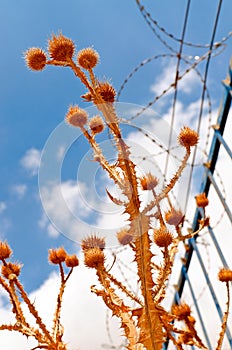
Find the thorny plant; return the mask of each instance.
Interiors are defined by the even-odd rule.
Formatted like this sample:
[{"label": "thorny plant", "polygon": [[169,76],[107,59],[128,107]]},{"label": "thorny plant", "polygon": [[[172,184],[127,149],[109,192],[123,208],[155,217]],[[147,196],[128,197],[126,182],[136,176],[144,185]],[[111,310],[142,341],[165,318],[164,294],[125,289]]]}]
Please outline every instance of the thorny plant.
[{"label": "thorny plant", "polygon": [[[88,268],[95,269],[101,289],[95,286],[90,289],[104,301],[106,305],[119,320],[127,341],[125,348],[129,350],[160,350],[168,337],[179,350],[183,350],[184,344],[194,345],[201,349],[207,349],[197,332],[195,326],[195,320],[191,313],[190,307],[185,303],[173,307],[171,311],[167,311],[162,305],[166,292],[167,281],[171,273],[179,243],[195,236],[209,223],[209,218],[205,214],[199,223],[199,228],[197,232],[188,231],[184,235],[183,228],[184,216],[179,208],[174,207],[170,199],[170,193],[179,179],[186,165],[191,153],[191,149],[198,143],[198,134],[185,125],[181,130],[178,137],[179,145],[185,149],[185,154],[179,167],[174,175],[170,180],[161,190],[157,191],[158,180],[151,172],[141,177],[136,173],[136,165],[131,159],[131,152],[123,137],[114,105],[116,93],[114,88],[106,81],[102,82],[97,79],[93,71],[99,60],[99,54],[92,48],[85,48],[77,53],[77,64],[74,60],[75,46],[72,40],[60,34],[53,35],[48,44],[48,54],[39,48],[31,48],[25,54],[26,63],[31,70],[38,71],[43,70],[47,65],[70,67],[87,89],[86,93],[81,97],[86,101],[91,102],[97,107],[99,114],[89,119],[86,111],[76,105],[70,107],[66,116],[67,123],[80,129],[92,148],[94,161],[98,162],[117,186],[123,195],[124,201],[107,192],[111,200],[116,204],[123,207],[129,218],[129,226],[117,232],[117,237],[120,244],[127,247],[133,252],[137,270],[137,282],[139,291],[137,295],[106,269],[105,239],[95,234],[82,240],[82,248],[84,255],[84,263]],[[60,320],[63,293],[67,282],[73,270],[78,264],[78,257],[68,255],[63,248],[49,250],[49,262],[59,265],[61,281],[60,289],[58,295],[52,330],[48,330],[18,279],[20,272],[20,265],[7,261],[11,254],[11,250],[6,242],[0,242],[0,259],[2,263],[2,274],[0,278],[0,284],[8,294],[16,321],[13,325],[0,325],[1,330],[17,331],[27,336],[33,336],[39,344],[33,349],[66,350],[67,348],[62,339],[63,329]],[[112,135],[117,155],[117,160],[115,164],[110,164],[104,155],[97,140],[97,134],[101,133],[106,126]],[[232,270],[222,269],[219,273],[219,280],[226,283],[228,295],[227,307],[222,325],[216,350],[221,349],[229,311],[229,283],[232,279]],[[22,301],[26,304],[31,314],[35,318],[36,326],[32,327],[26,319],[22,307]],[[208,200],[203,192],[196,196],[197,206],[205,210]],[[153,262],[154,254],[151,248],[155,245],[161,251],[162,261],[158,266]],[[153,195],[149,203],[142,207],[140,191],[148,191]],[[165,200],[169,209],[163,212],[160,204]],[[69,268],[69,273],[65,276],[64,265]],[[154,217],[157,221],[154,228]]]}]

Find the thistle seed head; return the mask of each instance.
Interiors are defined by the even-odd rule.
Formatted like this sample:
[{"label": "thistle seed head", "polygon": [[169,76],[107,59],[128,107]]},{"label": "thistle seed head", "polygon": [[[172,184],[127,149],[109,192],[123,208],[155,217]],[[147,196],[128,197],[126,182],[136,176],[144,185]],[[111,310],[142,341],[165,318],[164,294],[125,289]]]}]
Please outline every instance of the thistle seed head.
[{"label": "thistle seed head", "polygon": [[75,254],[73,255],[67,255],[65,259],[65,263],[67,267],[71,267],[71,268],[75,267],[79,265],[79,261],[76,255]]},{"label": "thistle seed head", "polygon": [[144,176],[141,178],[140,179],[141,186],[143,190],[150,190],[154,189],[157,185],[158,184],[158,180],[157,177],[153,176],[151,173],[149,173],[145,176]]},{"label": "thistle seed head", "polygon": [[48,49],[50,56],[53,60],[60,61],[66,61],[72,59],[75,50],[75,46],[72,40],[66,37],[61,34],[57,35],[53,35],[51,39],[49,39],[48,44]]},{"label": "thistle seed head", "polygon": [[172,308],[172,313],[177,317],[178,317],[179,320],[183,320],[190,316],[191,314],[191,310],[189,306],[185,303],[178,305],[174,305]]},{"label": "thistle seed head", "polygon": [[102,118],[100,116],[96,116],[92,118],[89,123],[89,126],[91,130],[94,135],[100,133],[104,130],[104,124]]},{"label": "thistle seed head", "polygon": [[103,252],[100,248],[90,248],[92,249],[85,250],[84,253],[84,262],[87,267],[92,268],[98,268],[98,267],[103,265],[105,260],[105,256]]},{"label": "thistle seed head", "polygon": [[184,126],[181,130],[178,137],[178,141],[181,146],[188,148],[194,146],[198,143],[199,137],[197,132],[193,130],[186,126]]},{"label": "thistle seed head", "polygon": [[64,262],[66,258],[67,254],[64,248],[62,247],[55,249],[50,249],[49,251],[49,255],[48,259],[50,263],[54,264],[58,264]]},{"label": "thistle seed head", "polygon": [[97,91],[101,96],[102,98],[105,102],[113,103],[115,100],[116,92],[112,85],[111,85],[107,82],[101,82],[98,84]]},{"label": "thistle seed head", "polygon": [[195,198],[197,206],[200,207],[205,208],[209,203],[209,202],[208,198],[207,198],[205,193],[201,193],[197,195],[196,194]]},{"label": "thistle seed head", "polygon": [[232,281],[232,270],[223,268],[219,271],[218,276],[219,281],[223,282],[227,282]]},{"label": "thistle seed head", "polygon": [[82,240],[82,249],[84,252],[88,250],[93,248],[97,248],[101,250],[103,250],[105,247],[105,239],[97,236],[97,235],[94,234]]},{"label": "thistle seed head", "polygon": [[0,241],[0,260],[6,259],[10,257],[12,253],[12,252],[8,244],[5,242]]},{"label": "thistle seed head", "polygon": [[33,47],[34,48],[31,48],[24,53],[24,57],[26,64],[28,68],[34,71],[40,71],[44,69],[46,65],[46,55],[44,51],[42,49]]},{"label": "thistle seed head", "polygon": [[167,227],[161,227],[157,229],[154,229],[154,240],[155,244],[161,248],[167,248],[171,243],[172,245],[173,239],[173,235],[165,228]]},{"label": "thistle seed head", "polygon": [[77,57],[77,61],[80,67],[81,67],[87,70],[92,69],[96,66],[99,60],[99,56],[97,52],[93,49],[89,47],[79,51]]},{"label": "thistle seed head", "polygon": [[170,209],[170,210],[165,213],[165,219],[168,225],[178,226],[182,221],[184,216],[180,210],[177,210],[173,208]]},{"label": "thistle seed head", "polygon": [[11,280],[15,278],[20,275],[21,269],[21,265],[19,264],[13,263],[9,263],[7,264],[2,266],[2,275],[6,278]]},{"label": "thistle seed head", "polygon": [[87,123],[88,117],[87,112],[76,105],[77,106],[70,106],[67,114],[66,115],[65,119],[67,123],[75,127],[77,127],[81,128]]}]

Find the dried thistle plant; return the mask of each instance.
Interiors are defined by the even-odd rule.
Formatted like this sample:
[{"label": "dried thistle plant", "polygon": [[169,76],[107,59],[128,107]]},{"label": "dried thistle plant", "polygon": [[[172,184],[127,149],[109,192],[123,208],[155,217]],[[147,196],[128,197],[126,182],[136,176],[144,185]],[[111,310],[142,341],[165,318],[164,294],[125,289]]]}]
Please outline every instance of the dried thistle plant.
[{"label": "dried thistle plant", "polygon": [[[64,290],[67,282],[74,268],[79,265],[78,258],[74,255],[68,255],[64,249],[65,248],[51,249],[49,252],[49,259],[50,263],[55,264],[59,266],[60,276],[61,281],[57,299],[56,309],[54,315],[53,326],[51,330],[49,330],[43,321],[34,305],[30,300],[23,286],[20,282],[19,277],[21,270],[21,265],[17,263],[13,263],[7,260],[10,258],[12,252],[9,246],[6,242],[0,242],[0,258],[2,265],[1,269],[0,284],[7,293],[12,306],[12,312],[15,317],[15,324],[4,324],[0,325],[0,330],[16,331],[28,337],[32,337],[36,340],[38,344],[34,349],[63,350],[68,350],[62,339],[63,335],[63,328],[60,321],[60,316]],[[32,326],[27,319],[23,310],[23,303],[26,305],[36,324],[36,326]],[[69,271],[65,276],[64,269],[64,264]]]},{"label": "dried thistle plant", "polygon": [[[91,102],[97,107],[99,114],[90,120],[86,112],[78,106],[70,106],[66,116],[66,121],[74,127],[78,127],[88,141],[93,151],[93,157],[108,174],[121,191],[125,200],[121,200],[114,197],[108,192],[110,199],[116,204],[124,207],[124,212],[128,214],[129,220],[128,227],[117,232],[118,242],[132,251],[136,265],[137,281],[139,291],[137,295],[106,269],[105,239],[93,234],[82,241],[82,247],[85,266],[95,270],[101,288],[92,287],[92,291],[103,300],[106,305],[119,320],[124,334],[127,340],[126,350],[160,350],[168,337],[178,350],[182,350],[185,344],[194,345],[201,349],[207,349],[197,332],[195,326],[195,320],[191,313],[190,307],[186,304],[175,305],[170,312],[161,305],[166,295],[166,283],[172,271],[175,257],[179,243],[193,237],[209,224],[209,218],[205,215],[200,222],[198,231],[183,233],[183,224],[184,216],[181,211],[172,204],[169,196],[185,168],[191,153],[191,148],[198,144],[198,134],[187,126],[181,128],[178,138],[179,145],[185,149],[185,154],[179,167],[167,185],[157,192],[156,188],[159,180],[150,173],[140,178],[136,171],[136,164],[132,161],[130,149],[123,138],[117,114],[114,105],[116,92],[111,83],[99,81],[93,71],[99,60],[99,54],[91,48],[87,48],[78,52],[76,63],[74,59],[75,46],[72,40],[60,34],[51,38],[48,45],[48,54],[39,48],[31,48],[25,54],[26,63],[31,70],[42,70],[49,65],[69,67],[85,86],[88,91],[81,97],[86,101]],[[2,242],[0,246],[0,258],[2,262],[2,276],[0,280],[1,285],[7,292],[11,301],[16,320],[15,325],[2,325],[0,329],[7,329],[11,331],[18,331],[25,335],[34,337],[38,342],[37,348],[66,350],[66,346],[61,339],[63,330],[60,321],[60,312],[62,304],[62,298],[67,281],[78,262],[77,256],[69,256],[62,247],[49,252],[49,262],[59,265],[61,280],[60,290],[58,296],[52,332],[48,331],[19,281],[20,266],[6,261],[10,257],[11,251],[7,243]],[[97,140],[96,135],[102,132],[105,126],[113,137],[115,148],[117,152],[117,162],[113,165],[108,162]],[[228,270],[219,272],[219,280],[226,283],[228,294],[227,308],[224,319],[216,350],[221,349],[228,316],[229,302],[229,283],[232,279],[232,271]],[[25,302],[36,321],[38,328],[31,327],[24,317],[19,296]],[[141,191],[148,191],[153,195],[149,203],[143,206],[139,195]],[[159,266],[153,263],[154,254],[152,249],[154,245],[161,251],[162,260]],[[208,200],[203,192],[196,197],[197,205],[205,210]],[[162,200],[168,203],[169,209],[163,212],[161,208]],[[69,269],[69,273],[65,276],[63,266],[64,262]],[[154,227],[154,216],[158,223]],[[180,320],[184,327],[178,327]],[[173,227],[172,232],[169,225]]]}]

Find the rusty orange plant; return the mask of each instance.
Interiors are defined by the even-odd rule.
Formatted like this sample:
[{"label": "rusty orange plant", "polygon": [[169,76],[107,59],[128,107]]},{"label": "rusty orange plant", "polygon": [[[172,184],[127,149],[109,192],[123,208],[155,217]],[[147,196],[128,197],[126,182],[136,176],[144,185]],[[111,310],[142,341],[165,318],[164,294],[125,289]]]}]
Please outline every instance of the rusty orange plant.
[{"label": "rusty orange plant", "polygon": [[[99,55],[93,48],[87,48],[79,51],[75,61],[75,43],[70,39],[60,34],[51,36],[48,45],[48,53],[39,48],[31,48],[25,54],[25,59],[28,67],[32,70],[42,70],[47,66],[69,67],[87,90],[81,97],[86,101],[92,103],[97,107],[99,114],[90,119],[86,111],[82,109],[77,105],[70,106],[65,118],[67,123],[80,129],[93,151],[93,158],[108,174],[123,195],[123,200],[115,197],[108,192],[110,199],[116,204],[123,207],[129,218],[129,226],[116,233],[120,245],[128,247],[133,254],[136,267],[138,293],[136,294],[121,281],[116,278],[106,267],[107,260],[105,252],[105,239],[97,234],[93,234],[83,240],[81,245],[84,256],[84,263],[87,268],[94,269],[98,278],[99,286],[91,287],[93,292],[100,297],[115,317],[119,319],[123,333],[127,340],[125,349],[132,350],[160,350],[168,337],[179,350],[183,350],[184,344],[193,345],[201,349],[207,349],[197,332],[195,326],[196,322],[188,305],[184,303],[174,306],[170,312],[161,305],[166,295],[167,281],[171,274],[179,243],[195,236],[209,223],[209,219],[206,215],[200,222],[198,231],[183,233],[183,226],[184,216],[180,209],[175,207],[170,200],[170,193],[181,177],[191,153],[191,149],[198,144],[198,134],[187,126],[183,126],[179,133],[178,140],[180,147],[184,147],[185,153],[180,165],[175,174],[161,190],[157,191],[159,180],[152,173],[148,173],[141,177],[137,174],[136,165],[132,160],[130,148],[124,140],[114,104],[116,96],[116,92],[113,86],[107,81],[99,81],[94,72],[95,67],[99,61]],[[74,267],[78,266],[78,260],[76,256],[69,256],[62,247],[49,252],[49,258],[50,262],[59,266],[61,279],[61,285],[57,301],[57,307],[55,312],[53,330],[49,331],[38,314],[19,281],[20,266],[7,261],[12,252],[6,242],[2,242],[0,246],[0,258],[2,262],[2,275],[0,279],[1,284],[8,294],[13,307],[12,311],[15,315],[16,321],[15,325],[2,325],[0,329],[6,329],[20,332],[25,335],[34,337],[38,342],[37,349],[65,350],[66,346],[62,340],[62,328],[60,320],[60,312],[62,304],[62,298],[67,281]],[[103,152],[97,140],[97,135],[102,132],[106,127],[112,135],[117,153],[117,160],[115,164],[110,164]],[[219,280],[226,283],[228,292],[227,310],[225,314],[216,350],[221,349],[227,321],[229,306],[229,283],[232,279],[232,270],[221,270],[219,274]],[[36,320],[37,328],[32,328],[25,318],[21,306],[20,296],[23,300]],[[205,209],[208,204],[208,200],[204,194],[200,194],[196,197],[197,205]],[[149,191],[153,197],[144,207],[141,200],[140,191]],[[162,260],[158,266],[153,261],[154,256],[153,245],[161,251]],[[170,209],[163,212],[161,204],[164,200]],[[63,263],[71,270],[65,277]],[[179,326],[181,320],[183,327]]]}]

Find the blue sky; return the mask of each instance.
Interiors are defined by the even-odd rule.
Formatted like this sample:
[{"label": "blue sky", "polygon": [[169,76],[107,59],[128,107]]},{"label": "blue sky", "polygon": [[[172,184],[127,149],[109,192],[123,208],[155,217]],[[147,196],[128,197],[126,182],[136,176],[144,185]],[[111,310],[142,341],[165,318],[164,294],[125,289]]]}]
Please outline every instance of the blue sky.
[{"label": "blue sky", "polygon": [[[0,71],[1,90],[0,99],[0,137],[1,141],[0,156],[1,162],[0,185],[0,239],[7,239],[14,251],[14,259],[24,263],[22,280],[27,290],[32,291],[39,287],[53,269],[47,262],[47,252],[50,247],[56,247],[62,244],[71,252],[76,252],[79,246],[63,235],[51,234],[51,227],[45,218],[39,195],[37,171],[41,152],[51,133],[64,118],[69,105],[77,103],[83,107],[87,106],[79,97],[86,91],[68,68],[47,67],[43,72],[33,73],[26,68],[23,58],[23,52],[33,46],[46,48],[48,37],[61,31],[64,35],[73,39],[78,50],[92,45],[100,54],[100,63],[96,69],[96,74],[102,79],[109,78],[117,91],[124,79],[142,60],[155,55],[168,53],[167,48],[156,38],[143,19],[134,0],[105,0],[23,1],[0,0],[0,38],[1,42]],[[168,79],[167,74],[174,68],[177,61],[166,58],[155,60],[142,69],[129,81],[120,97],[121,102],[145,105],[149,102]],[[210,42],[218,1],[192,1],[186,33],[186,41],[202,44]],[[161,26],[174,35],[180,38],[186,4],[183,0],[174,1],[165,0],[161,2],[144,1],[144,4]],[[214,109],[217,109],[223,92],[221,80],[225,78],[231,54],[232,42],[229,38],[223,53],[211,59],[208,82]],[[193,103],[199,100],[201,91],[198,85],[186,80],[180,99],[179,111],[184,125],[188,122],[184,117],[184,109],[192,105],[192,119],[195,112]],[[219,41],[231,31],[231,19],[232,5],[231,0],[223,1],[215,42]],[[68,190],[72,190],[72,182],[75,178],[78,165],[75,159],[74,148],[70,153],[63,170],[65,179],[69,182]],[[202,55],[207,50],[184,46],[183,53],[193,57]],[[156,108],[158,113],[167,116],[171,102],[171,96]],[[162,37],[177,51],[180,44],[164,36]],[[203,72],[204,62],[199,68]],[[192,87],[192,92],[185,92]],[[87,150],[85,142],[83,147]]]}]

